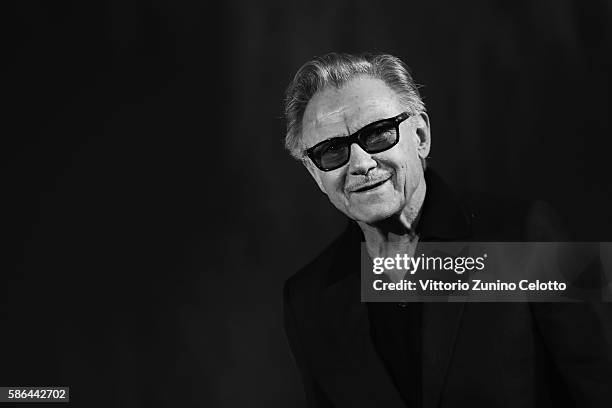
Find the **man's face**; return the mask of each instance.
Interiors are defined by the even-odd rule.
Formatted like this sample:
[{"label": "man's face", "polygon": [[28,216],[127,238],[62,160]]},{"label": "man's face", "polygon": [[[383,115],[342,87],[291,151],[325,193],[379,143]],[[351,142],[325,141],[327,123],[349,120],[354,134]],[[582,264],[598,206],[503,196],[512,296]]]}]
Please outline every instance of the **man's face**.
[{"label": "man's face", "polygon": [[[351,145],[349,162],[341,168],[327,172],[319,170],[307,157],[305,163],[307,168],[321,189],[338,209],[352,219],[371,224],[400,213],[409,204],[415,190],[424,180],[421,159],[428,155],[430,143],[428,116],[423,113],[400,123],[400,142],[390,149],[376,154],[369,154],[356,144]],[[327,88],[315,94],[306,107],[302,124],[303,147],[309,148],[329,138],[348,135],[375,121],[396,116],[407,109],[401,105],[398,95],[381,80],[367,77],[353,79],[340,89]]]}]

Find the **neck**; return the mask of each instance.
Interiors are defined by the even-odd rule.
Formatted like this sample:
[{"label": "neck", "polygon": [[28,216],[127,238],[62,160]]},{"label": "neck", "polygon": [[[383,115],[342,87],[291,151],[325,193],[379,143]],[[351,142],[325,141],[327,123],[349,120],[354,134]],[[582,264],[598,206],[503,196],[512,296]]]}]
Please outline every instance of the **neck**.
[{"label": "neck", "polygon": [[364,234],[366,245],[371,257],[388,257],[405,251],[406,247],[416,243],[418,239],[415,229],[425,197],[426,189],[425,181],[421,180],[411,197],[409,202],[400,213],[376,223],[370,224],[359,222],[358,223]]}]

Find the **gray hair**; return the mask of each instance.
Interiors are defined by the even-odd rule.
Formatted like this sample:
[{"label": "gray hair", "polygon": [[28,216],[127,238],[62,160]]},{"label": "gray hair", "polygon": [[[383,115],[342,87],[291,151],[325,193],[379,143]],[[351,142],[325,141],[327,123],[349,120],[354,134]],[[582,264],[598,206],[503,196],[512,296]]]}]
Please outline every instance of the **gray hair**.
[{"label": "gray hair", "polygon": [[398,94],[401,103],[407,107],[412,114],[425,112],[425,106],[418,91],[418,87],[413,80],[408,67],[397,57],[387,54],[374,55],[370,54],[356,55],[332,52],[323,56],[314,58],[303,65],[298,71],[286,90],[285,101],[285,114],[287,129],[285,140],[285,147],[294,158],[299,159],[303,157],[301,138],[303,117],[307,104],[316,93],[330,86],[340,88],[350,80],[359,77],[366,76],[382,80],[393,90]]}]

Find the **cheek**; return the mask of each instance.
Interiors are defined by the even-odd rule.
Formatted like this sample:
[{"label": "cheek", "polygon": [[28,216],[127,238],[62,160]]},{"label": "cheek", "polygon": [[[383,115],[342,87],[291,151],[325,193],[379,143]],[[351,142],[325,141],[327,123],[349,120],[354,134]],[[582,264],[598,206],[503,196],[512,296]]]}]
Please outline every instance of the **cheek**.
[{"label": "cheek", "polygon": [[327,194],[331,198],[335,198],[339,196],[343,195],[344,177],[340,174],[333,171],[324,174],[321,178],[322,183]]},{"label": "cheek", "polygon": [[406,153],[400,151],[399,154],[391,156],[387,162],[387,166],[391,168],[395,174],[395,189],[398,190],[403,191],[405,182],[408,176],[410,171],[409,160],[406,159],[407,156]]},{"label": "cheek", "polygon": [[411,189],[419,178],[421,164],[418,158],[413,152],[400,152],[402,153],[393,158],[388,164],[395,170],[395,190],[403,194]]}]

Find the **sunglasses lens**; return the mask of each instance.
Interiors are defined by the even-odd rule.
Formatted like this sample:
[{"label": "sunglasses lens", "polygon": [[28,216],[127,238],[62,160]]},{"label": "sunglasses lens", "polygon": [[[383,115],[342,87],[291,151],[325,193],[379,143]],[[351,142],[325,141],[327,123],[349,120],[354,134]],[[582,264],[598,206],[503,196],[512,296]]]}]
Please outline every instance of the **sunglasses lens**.
[{"label": "sunglasses lens", "polygon": [[368,153],[375,153],[384,151],[395,145],[398,139],[397,130],[395,125],[383,124],[381,125],[370,129],[365,133],[360,136],[360,140]]},{"label": "sunglasses lens", "polygon": [[334,140],[320,146],[320,148],[316,149],[314,153],[320,167],[327,170],[332,170],[345,164],[348,158],[349,153],[349,149],[346,143],[342,141]]}]

